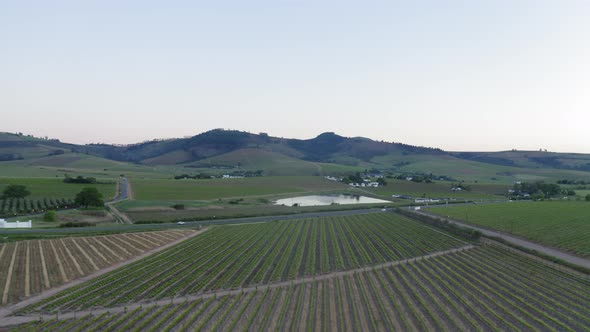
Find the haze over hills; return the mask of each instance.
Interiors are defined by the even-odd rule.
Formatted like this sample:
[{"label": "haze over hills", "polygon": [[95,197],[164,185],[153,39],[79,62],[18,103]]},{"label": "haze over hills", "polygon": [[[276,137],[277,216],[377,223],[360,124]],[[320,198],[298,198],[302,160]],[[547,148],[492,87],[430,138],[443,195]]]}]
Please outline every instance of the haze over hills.
[{"label": "haze over hills", "polygon": [[305,140],[273,137],[264,133],[256,134],[234,130],[215,129],[192,137],[151,141],[123,146],[104,144],[80,145],[60,142],[59,140],[38,138],[21,134],[0,133],[0,162],[25,162],[31,165],[58,166],[74,159],[80,155],[88,155],[113,161],[153,166],[162,165],[175,165],[193,169],[216,167],[239,167],[246,170],[263,170],[268,175],[295,175],[306,174],[323,175],[331,173],[339,174],[364,169],[392,169],[402,172],[419,172],[451,175],[476,173],[481,177],[491,180],[524,172],[540,178],[546,177],[549,170],[559,170],[558,175],[565,177],[590,177],[590,155],[541,151],[463,152],[449,152],[439,149],[373,140],[362,137],[344,137],[332,132],[323,133],[312,139]]}]

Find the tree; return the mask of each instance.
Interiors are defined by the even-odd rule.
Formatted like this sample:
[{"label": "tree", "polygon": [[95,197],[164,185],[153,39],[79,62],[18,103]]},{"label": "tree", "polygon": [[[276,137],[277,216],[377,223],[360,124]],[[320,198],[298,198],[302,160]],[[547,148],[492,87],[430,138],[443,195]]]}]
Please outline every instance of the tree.
[{"label": "tree", "polygon": [[46,222],[55,222],[56,220],[56,211],[50,210],[44,214],[43,219]]},{"label": "tree", "polygon": [[75,198],[75,204],[86,207],[93,206],[102,206],[104,203],[102,199],[102,194],[94,187],[88,187],[83,189],[77,194]]},{"label": "tree", "polygon": [[380,187],[381,186],[386,186],[387,184],[386,180],[383,178],[378,178],[377,181]]},{"label": "tree", "polygon": [[13,198],[23,198],[31,194],[29,190],[26,189],[26,186],[22,185],[18,185],[12,184],[6,187],[3,192],[2,199]]},{"label": "tree", "polygon": [[587,194],[585,198],[586,201],[590,201],[590,194]]}]

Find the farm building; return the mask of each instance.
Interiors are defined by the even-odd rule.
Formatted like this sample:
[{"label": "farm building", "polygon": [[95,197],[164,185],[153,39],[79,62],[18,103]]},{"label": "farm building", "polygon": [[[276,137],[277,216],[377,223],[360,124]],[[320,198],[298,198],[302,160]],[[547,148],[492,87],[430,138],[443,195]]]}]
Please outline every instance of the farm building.
[{"label": "farm building", "polygon": [[32,224],[31,220],[24,222],[17,221],[15,222],[7,222],[6,220],[2,219],[0,219],[0,228],[32,228]]}]

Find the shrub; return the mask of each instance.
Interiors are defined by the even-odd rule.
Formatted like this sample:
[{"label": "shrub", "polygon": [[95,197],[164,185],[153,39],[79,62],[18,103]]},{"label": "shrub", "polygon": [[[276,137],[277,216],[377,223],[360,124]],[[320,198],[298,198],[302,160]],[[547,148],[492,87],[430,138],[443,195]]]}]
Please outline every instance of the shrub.
[{"label": "shrub", "polygon": [[57,219],[57,215],[56,211],[50,210],[46,212],[43,217],[43,221],[48,222],[55,222]]}]

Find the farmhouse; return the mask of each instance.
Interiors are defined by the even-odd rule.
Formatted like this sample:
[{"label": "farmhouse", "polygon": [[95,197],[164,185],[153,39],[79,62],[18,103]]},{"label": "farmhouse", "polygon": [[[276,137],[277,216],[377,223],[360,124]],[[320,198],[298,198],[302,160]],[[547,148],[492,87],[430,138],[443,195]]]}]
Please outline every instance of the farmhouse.
[{"label": "farmhouse", "polygon": [[0,228],[32,228],[32,224],[31,220],[24,222],[17,221],[15,222],[7,222],[6,220],[2,219],[0,219]]},{"label": "farmhouse", "polygon": [[237,176],[226,174],[225,174],[221,177],[224,179],[237,179],[246,178],[243,176]]}]

